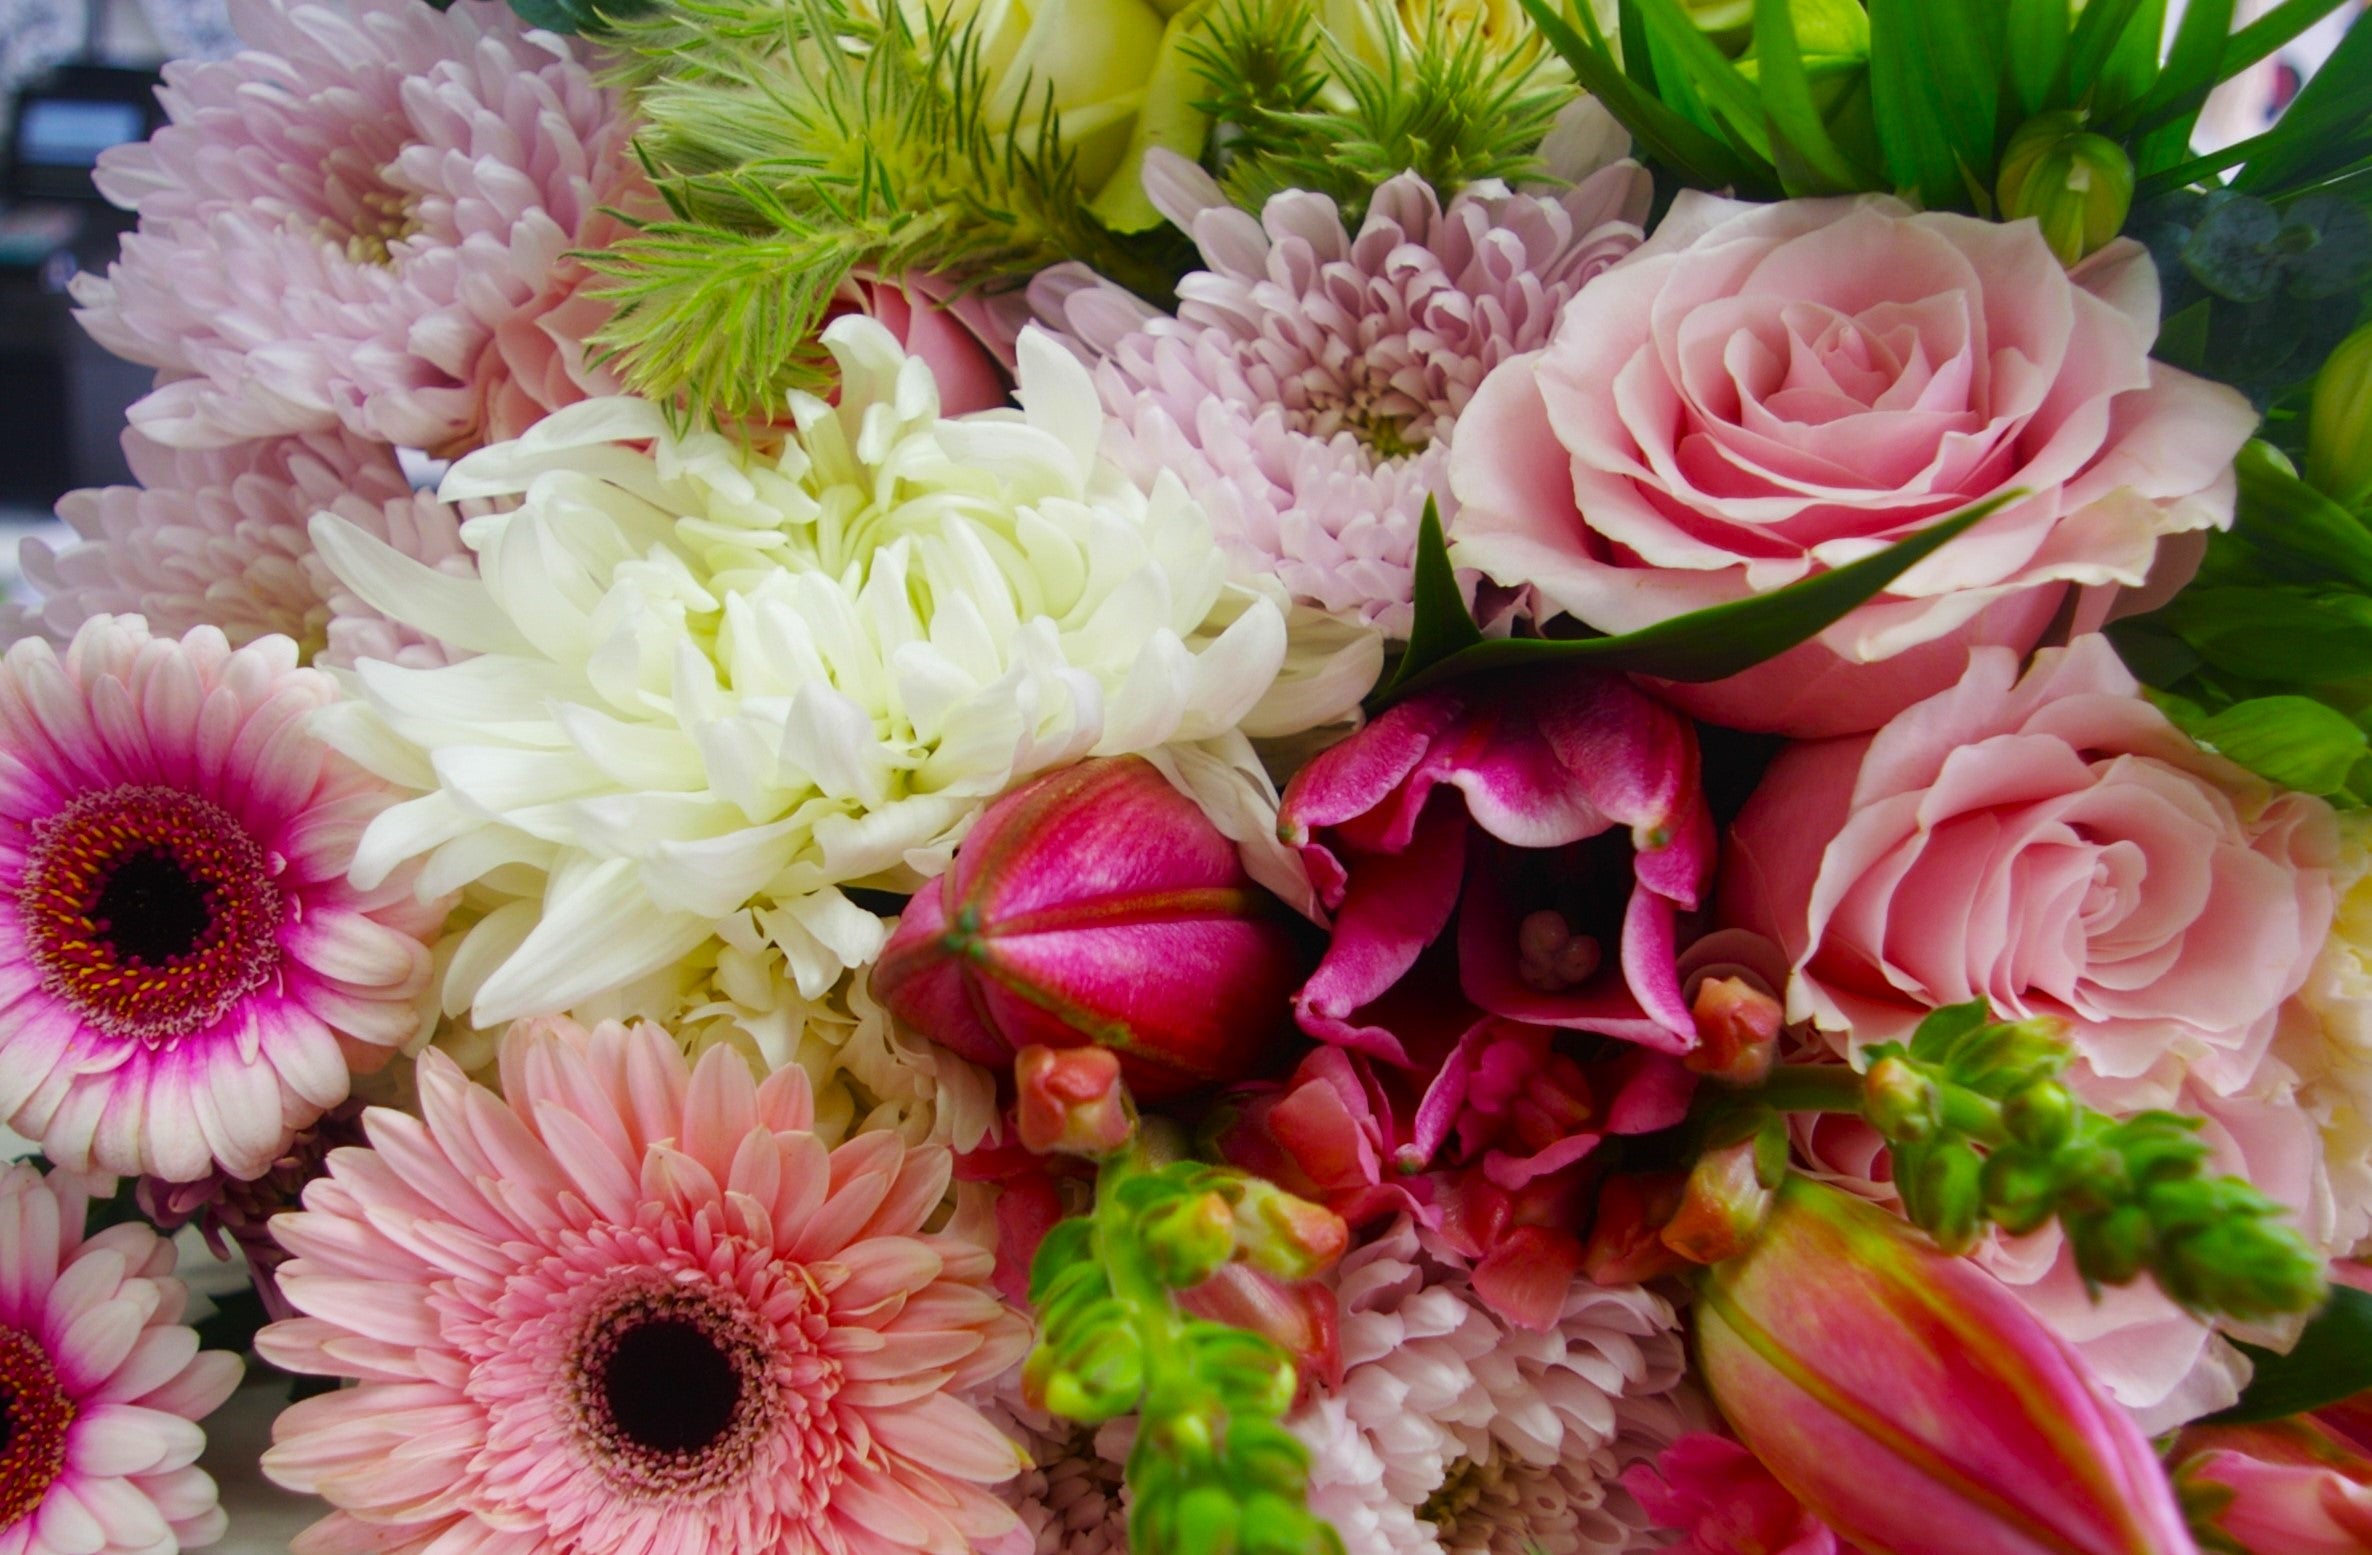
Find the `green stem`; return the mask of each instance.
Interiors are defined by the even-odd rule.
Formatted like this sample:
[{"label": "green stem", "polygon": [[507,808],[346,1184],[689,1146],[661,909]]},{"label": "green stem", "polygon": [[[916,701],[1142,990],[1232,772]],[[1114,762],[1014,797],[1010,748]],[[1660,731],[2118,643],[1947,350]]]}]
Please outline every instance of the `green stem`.
[{"label": "green stem", "polygon": [[1863,1075],[1840,1064],[1810,1064],[1777,1066],[1762,1086],[1738,1094],[1740,1098],[1782,1112],[1839,1113],[1862,1113],[1865,1093]]},{"label": "green stem", "polygon": [[2001,1104],[1971,1089],[1945,1081],[1941,1086],[1943,1125],[1949,1131],[1960,1133],[1987,1147],[1998,1147],[2011,1137],[2004,1122]]},{"label": "green stem", "polygon": [[1122,1184],[1149,1169],[1149,1159],[1141,1139],[1132,1141],[1125,1153],[1104,1162],[1098,1176],[1095,1216],[1097,1250],[1114,1296],[1128,1308],[1140,1338],[1145,1367],[1145,1387],[1140,1408],[1140,1428],[1146,1442],[1174,1440],[1176,1423],[1195,1412],[1202,1391],[1183,1342],[1185,1323],[1172,1294],[1156,1272],[1155,1261],[1137,1233],[1135,1219],[1121,1199]]}]

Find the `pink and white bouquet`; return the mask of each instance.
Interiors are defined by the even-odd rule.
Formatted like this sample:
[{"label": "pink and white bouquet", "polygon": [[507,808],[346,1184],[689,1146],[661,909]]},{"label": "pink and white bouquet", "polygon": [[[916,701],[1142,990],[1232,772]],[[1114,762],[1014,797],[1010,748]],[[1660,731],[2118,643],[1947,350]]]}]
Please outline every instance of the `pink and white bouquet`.
[{"label": "pink and white bouquet", "polygon": [[[277,1412],[261,1473],[321,1504],[301,1555],[2343,1555],[2372,1555],[2372,27],[2361,22],[2265,134],[2195,154],[2207,95],[2344,5],[2286,0],[2234,29],[2234,0],[511,0],[233,0],[246,52],[167,71],[165,129],[99,171],[139,227],[75,293],[95,338],[158,373],[124,437],[140,485],[68,497],[75,544],[28,548],[0,678],[0,1115],[39,1155],[0,1174],[0,1555],[170,1555],[241,1531],[205,1469],[207,1417],[237,1390]],[[192,1228],[253,1288],[201,1322],[160,1233]]]}]

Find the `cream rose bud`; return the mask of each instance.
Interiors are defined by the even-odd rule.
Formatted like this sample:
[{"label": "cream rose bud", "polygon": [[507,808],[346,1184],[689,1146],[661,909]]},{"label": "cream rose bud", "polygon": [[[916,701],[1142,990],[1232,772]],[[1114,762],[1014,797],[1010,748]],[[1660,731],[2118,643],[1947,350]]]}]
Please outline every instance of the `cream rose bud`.
[{"label": "cream rose bud", "polygon": [[2231,461],[2257,420],[2240,395],[2150,360],[2159,310],[2155,273],[2137,245],[2114,243],[2070,275],[2032,222],[2005,224],[1911,209],[1882,195],[1755,205],[1685,192],[1650,240],[1575,296],[1545,351],[1505,362],[1479,390],[1451,462],[1454,557],[1604,632],[1631,631],[1691,610],[1762,593],[1871,554],[1957,510],[2015,489],[2027,492],[1810,642],[1726,682],[1668,688],[1675,703],[1714,722],[1805,737],[1864,731],[1958,679],[1970,644],[2031,648],[2073,584],[2140,584],[2164,535],[2230,523]]}]

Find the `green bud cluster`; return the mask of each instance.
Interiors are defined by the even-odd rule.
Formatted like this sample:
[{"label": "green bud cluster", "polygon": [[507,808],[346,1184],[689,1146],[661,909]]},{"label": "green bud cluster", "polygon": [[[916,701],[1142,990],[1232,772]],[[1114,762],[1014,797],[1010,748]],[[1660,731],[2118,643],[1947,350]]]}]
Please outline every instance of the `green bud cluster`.
[{"label": "green bud cluster", "polygon": [[1258,1259],[1260,1241],[1238,1235],[1236,1207],[1261,1197],[1241,1173],[1189,1161],[1150,1167],[1139,1148],[1102,1163],[1094,1212],[1057,1224],[1044,1240],[1032,1267],[1031,1298],[1038,1311],[1041,1339],[1023,1367],[1025,1392],[1051,1412],[1090,1425],[1135,1411],[1140,1425],[1126,1470],[1132,1491],[1131,1546],[1136,1555],[1342,1555],[1338,1534],[1306,1506],[1308,1453],[1281,1423],[1297,1392],[1296,1368],[1283,1350],[1262,1335],[1185,1314],[1175,1298],[1237,1257]]},{"label": "green bud cluster", "polygon": [[1994,1022],[1981,1002],[1938,1010],[1922,1023],[1909,1044],[1881,1044],[1868,1050],[1862,1112],[1893,1149],[1896,1182],[1909,1218],[1949,1251],[1968,1250],[1988,1225],[2019,1235],[2058,1219],[2089,1285],[2123,1284],[2150,1273],[2167,1294],[2190,1310],[2249,1319],[2312,1308],[2325,1295],[2319,1257],[2283,1219],[2283,1208],[2240,1178],[2210,1175],[2198,1120],[2160,1111],[2119,1120],[2086,1108],[2059,1078],[2072,1056],[2057,1022]]}]

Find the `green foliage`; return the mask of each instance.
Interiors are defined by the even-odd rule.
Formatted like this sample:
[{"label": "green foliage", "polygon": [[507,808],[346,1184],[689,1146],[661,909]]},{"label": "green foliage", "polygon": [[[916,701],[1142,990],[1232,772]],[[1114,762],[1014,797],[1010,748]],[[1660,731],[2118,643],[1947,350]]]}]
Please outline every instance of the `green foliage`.
[{"label": "green foliage", "polygon": [[1232,201],[1255,212],[1274,194],[1299,188],[1333,198],[1354,227],[1374,190],[1393,177],[1414,170],[1445,199],[1480,179],[1522,180],[1539,174],[1538,146],[1574,90],[1547,69],[1551,57],[1541,48],[1502,49],[1480,28],[1456,26],[1436,12],[1422,35],[1403,46],[1400,25],[1389,6],[1379,6],[1379,32],[1389,40],[1379,65],[1360,58],[1322,27],[1310,0],[1228,0],[1186,48],[1206,93],[1197,106],[1228,131],[1217,138],[1219,177]]},{"label": "green foliage", "polygon": [[2209,1418],[2210,1424],[2251,1423],[2287,1418],[2349,1398],[2372,1387],[2372,1294],[2344,1286],[2333,1288],[2330,1300],[2287,1354],[2242,1345],[2254,1364],[2252,1380],[2236,1405]]},{"label": "green foliage", "polygon": [[2049,1021],[1995,1022],[1981,1002],[1939,1009],[1922,1023],[1909,1042],[1869,1047],[1864,1115],[1888,1140],[1907,1215],[1950,1251],[1964,1251],[1988,1223],[2016,1235],[2059,1221],[2088,1285],[2124,1284],[2148,1272],[2171,1298],[2196,1313],[2252,1319],[2309,1309],[2324,1298],[2320,1256],[2283,1220],[2284,1209],[2240,1178],[2209,1175],[2199,1120],[2157,1110],[2117,1120],[2082,1105],[2059,1077],[2073,1057],[2059,1025]]},{"label": "green foliage", "polygon": [[1420,531],[1416,569],[1419,582],[1409,647],[1386,685],[1370,702],[1371,713],[1413,690],[1466,675],[1554,662],[1575,663],[1684,681],[1709,681],[1738,673],[1810,638],[1873,596],[1919,561],[1984,518],[2025,495],[2013,490],[1949,516],[1870,557],[1799,580],[1779,590],[1685,614],[1621,636],[1485,639],[1466,609],[1437,520]]},{"label": "green foliage", "polygon": [[615,354],[630,388],[654,399],[725,418],[772,414],[788,389],[820,386],[823,362],[815,338],[837,289],[855,273],[931,272],[974,286],[1008,285],[1063,259],[1082,259],[1121,282],[1161,295],[1174,273],[1175,235],[1131,238],[1107,231],[1092,217],[1049,115],[1016,111],[1001,121],[988,112],[976,33],[934,19],[918,35],[895,6],[877,23],[843,0],[677,0],[665,10],[620,22],[614,40],[647,127],[637,145],[671,211],[589,258],[618,311],[596,343]]},{"label": "green foliage", "polygon": [[2372,283],[2372,214],[2351,199],[2312,194],[2281,204],[2221,188],[2162,195],[2137,210],[2128,231],[2149,246],[2161,278],[2162,309],[2168,321],[2157,350],[2161,359],[2239,387],[2263,407],[2311,377],[2358,320],[2364,288]]},{"label": "green foliage", "polygon": [[2271,444],[2251,443],[2236,462],[2239,493],[2234,527],[2211,537],[2198,579],[2162,609],[2109,628],[2124,657],[2172,720],[2205,746],[2274,781],[2351,806],[2372,802],[2372,523],[2309,486]]},{"label": "green foliage", "polygon": [[1190,1161],[1152,1167],[1135,1150],[1101,1165],[1093,1214],[1059,1223],[1047,1236],[1032,1266],[1031,1292],[1042,1334],[1024,1369],[1025,1388],[1050,1411],[1090,1425],[1134,1411],[1140,1424],[1125,1472],[1132,1490],[1131,1547],[1138,1555],[1342,1555],[1339,1535],[1306,1507],[1308,1453],[1281,1423],[1296,1394],[1296,1368],[1282,1350],[1261,1335],[1184,1314],[1174,1298],[1240,1252],[1231,1217],[1247,1186],[1243,1174]]}]

